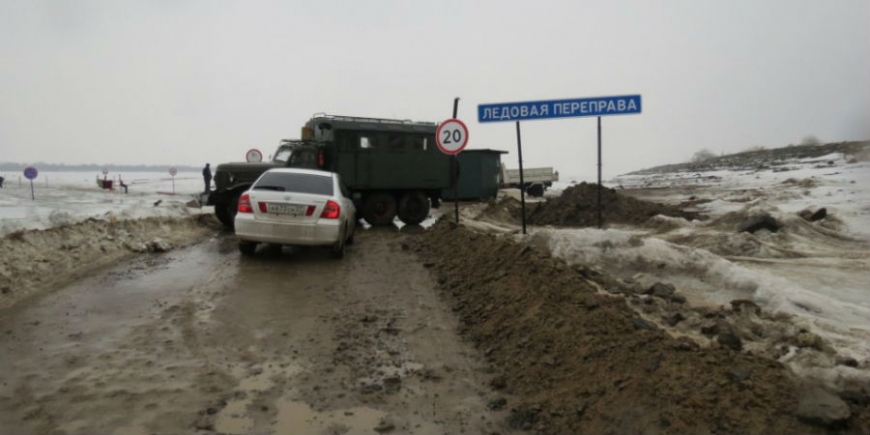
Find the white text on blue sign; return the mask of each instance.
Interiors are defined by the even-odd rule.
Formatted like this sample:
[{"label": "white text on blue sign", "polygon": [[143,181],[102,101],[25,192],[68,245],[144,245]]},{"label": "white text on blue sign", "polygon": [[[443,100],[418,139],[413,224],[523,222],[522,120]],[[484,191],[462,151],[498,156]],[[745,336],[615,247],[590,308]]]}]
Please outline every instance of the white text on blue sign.
[{"label": "white text on blue sign", "polygon": [[482,123],[489,122],[506,122],[545,119],[573,117],[590,117],[635,114],[641,114],[641,95],[626,95],[624,96],[616,96],[558,100],[506,103],[484,104],[478,106],[478,121]]}]

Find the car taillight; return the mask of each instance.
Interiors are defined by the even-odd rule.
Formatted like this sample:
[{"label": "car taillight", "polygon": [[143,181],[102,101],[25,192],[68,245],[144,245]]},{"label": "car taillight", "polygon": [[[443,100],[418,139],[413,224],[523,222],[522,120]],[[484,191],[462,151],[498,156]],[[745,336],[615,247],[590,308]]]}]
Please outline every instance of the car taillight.
[{"label": "car taillight", "polygon": [[239,198],[237,211],[240,213],[253,213],[253,209],[251,205],[249,194],[245,193]]},{"label": "car taillight", "polygon": [[311,216],[313,215],[316,208],[317,207],[313,205],[309,205],[306,211],[306,216]]},{"label": "car taillight", "polygon": [[258,207],[260,212],[263,213],[267,213],[268,211],[267,204],[264,202],[258,202]]},{"label": "car taillight", "polygon": [[331,200],[329,200],[324,207],[323,212],[322,210],[321,218],[326,219],[335,219],[339,218],[340,212],[340,208],[339,204]]}]

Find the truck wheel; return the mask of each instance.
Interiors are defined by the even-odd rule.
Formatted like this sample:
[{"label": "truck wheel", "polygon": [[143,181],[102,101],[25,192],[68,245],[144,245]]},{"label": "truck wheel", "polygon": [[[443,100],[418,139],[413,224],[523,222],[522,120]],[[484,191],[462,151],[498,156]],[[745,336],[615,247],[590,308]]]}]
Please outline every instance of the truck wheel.
[{"label": "truck wheel", "polygon": [[369,195],[364,199],[363,217],[371,226],[383,226],[390,225],[393,221],[396,215],[397,204],[393,196],[385,192],[378,192]]},{"label": "truck wheel", "polygon": [[418,191],[415,191],[404,194],[399,202],[398,215],[400,220],[407,225],[418,225],[429,216],[430,207],[429,200],[424,193]]},{"label": "truck wheel", "polygon": [[534,183],[536,184],[531,184],[527,189],[526,191],[529,196],[536,197],[542,197],[544,193],[544,187],[543,185],[539,183]]},{"label": "truck wheel", "polygon": [[227,228],[232,230],[234,225],[234,216],[230,216],[227,204],[223,203],[216,203],[214,207],[216,218]]},{"label": "truck wheel", "polygon": [[229,225],[227,225],[227,229],[234,230],[234,220],[237,214],[238,210],[238,203],[242,192],[236,192],[232,197],[231,201],[226,205],[226,212],[228,215]]},{"label": "truck wheel", "polygon": [[255,252],[258,244],[254,242],[240,241],[238,245],[239,251],[244,255],[253,255]]}]

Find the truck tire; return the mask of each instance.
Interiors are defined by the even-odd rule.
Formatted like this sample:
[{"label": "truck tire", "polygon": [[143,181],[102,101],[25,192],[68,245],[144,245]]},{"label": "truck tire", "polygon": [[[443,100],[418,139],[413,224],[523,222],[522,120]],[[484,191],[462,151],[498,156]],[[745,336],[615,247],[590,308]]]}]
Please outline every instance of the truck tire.
[{"label": "truck tire", "polygon": [[542,197],[545,189],[543,185],[539,183],[534,183],[536,184],[531,184],[527,189],[526,191],[529,196],[536,197]]},{"label": "truck tire", "polygon": [[385,192],[376,192],[365,197],[363,207],[363,216],[366,222],[373,226],[386,226],[391,224],[396,216],[397,206],[394,196]]},{"label": "truck tire", "polygon": [[400,200],[398,210],[398,216],[401,221],[407,225],[418,225],[429,216],[430,206],[428,198],[425,194],[419,191],[413,191],[404,194]]},{"label": "truck tire", "polygon": [[227,228],[232,230],[234,225],[234,216],[229,215],[228,207],[226,203],[216,203],[214,207],[216,218]]},{"label": "truck tire", "polygon": [[244,255],[253,255],[255,252],[258,244],[254,242],[240,241],[238,245],[239,251]]},{"label": "truck tire", "polygon": [[217,217],[228,230],[233,231],[234,229],[234,220],[237,213],[239,199],[241,195],[241,192],[233,193],[229,202],[215,204],[215,213]]}]

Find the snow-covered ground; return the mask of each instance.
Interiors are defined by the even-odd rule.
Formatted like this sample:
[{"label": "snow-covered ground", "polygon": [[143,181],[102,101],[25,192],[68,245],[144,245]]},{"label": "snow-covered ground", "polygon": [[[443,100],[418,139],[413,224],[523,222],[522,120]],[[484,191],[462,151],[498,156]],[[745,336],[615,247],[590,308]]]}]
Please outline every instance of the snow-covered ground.
[{"label": "snow-covered ground", "polygon": [[109,220],[139,218],[155,216],[177,217],[204,212],[211,212],[211,208],[194,208],[186,205],[190,200],[199,200],[199,194],[204,188],[201,174],[191,172],[180,172],[173,178],[166,173],[144,172],[131,172],[122,174],[122,179],[128,186],[128,194],[118,184],[118,174],[108,174],[107,178],[114,181],[115,190],[105,190],[98,187],[96,180],[98,176],[101,180],[104,175],[87,172],[40,172],[38,177],[33,183],[33,200],[31,193],[31,183],[22,176],[5,172],[4,188],[0,190],[0,235],[22,229],[41,229],[78,222],[90,218]]},{"label": "snow-covered ground", "polygon": [[[810,330],[826,339],[839,355],[852,357],[860,361],[860,370],[835,365],[832,360],[794,363],[795,370],[835,383],[843,378],[856,377],[866,380],[870,371],[870,162],[854,160],[840,153],[821,157],[789,161],[783,165],[751,171],[720,170],[701,172],[678,172],[623,176],[608,181],[606,185],[645,200],[681,206],[710,216],[708,220],[691,222],[660,216],[640,227],[612,226],[607,230],[535,228],[530,237],[537,242],[546,244],[554,254],[571,262],[592,265],[612,275],[625,279],[650,279],[673,284],[694,306],[723,306],[736,299],[750,299],[768,312],[790,315],[796,325]],[[764,213],[774,216],[784,227],[776,233],[762,230],[753,234],[736,232],[738,225],[748,218]],[[826,208],[828,217],[811,223],[797,215],[801,210]],[[549,195],[558,195],[570,182],[560,182]],[[791,352],[784,360],[801,357]]]}]

